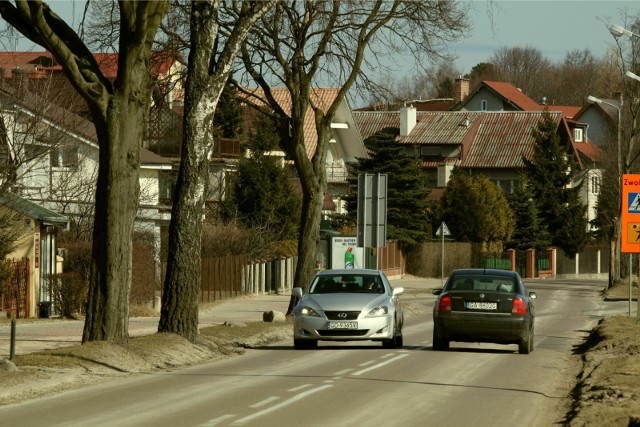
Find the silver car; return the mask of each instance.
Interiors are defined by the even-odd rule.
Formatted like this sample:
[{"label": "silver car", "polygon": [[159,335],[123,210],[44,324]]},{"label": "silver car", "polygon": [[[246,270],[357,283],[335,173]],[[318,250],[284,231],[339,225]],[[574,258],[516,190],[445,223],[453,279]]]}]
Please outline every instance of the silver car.
[{"label": "silver car", "polygon": [[393,288],[382,271],[371,269],[344,269],[342,270],[327,270],[316,273],[311,282],[308,293],[304,294],[302,288],[297,287],[291,292],[300,300],[293,310],[294,332],[293,331],[295,349],[308,348],[316,348],[319,340],[328,341],[349,341],[360,340],[381,341],[384,348],[402,347],[403,343],[402,329],[403,325],[403,313],[399,298],[403,291],[401,287]]}]

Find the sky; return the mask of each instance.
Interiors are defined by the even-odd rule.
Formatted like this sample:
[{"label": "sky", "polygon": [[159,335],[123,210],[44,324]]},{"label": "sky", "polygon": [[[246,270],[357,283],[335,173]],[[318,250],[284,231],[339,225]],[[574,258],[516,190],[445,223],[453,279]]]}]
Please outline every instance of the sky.
[{"label": "sky", "polygon": [[[468,38],[451,46],[450,50],[458,56],[456,63],[462,73],[468,73],[476,64],[488,61],[495,50],[504,47],[522,47],[527,46],[539,49],[546,58],[553,62],[561,62],[569,51],[588,48],[597,57],[603,56],[609,46],[614,44],[614,38],[610,35],[607,26],[613,24],[624,25],[624,16],[625,10],[631,15],[640,14],[640,1],[618,1],[574,0],[555,1],[549,0],[493,0],[491,8],[486,0],[471,1],[470,15],[473,27]],[[490,15],[492,9],[493,27]]]},{"label": "sky", "polygon": [[[588,48],[597,57],[602,57],[609,46],[614,45],[614,38],[609,33],[607,27],[612,24],[624,25],[624,13],[631,15],[640,14],[640,1],[559,0],[470,0],[469,14],[473,27],[466,38],[449,46],[450,52],[457,56],[455,64],[462,74],[469,73],[474,66],[482,62],[487,62],[495,51],[502,47],[531,47],[539,49],[546,58],[553,62],[561,62],[569,51]],[[53,10],[72,23],[74,28],[79,24],[78,18],[73,22],[73,15],[80,16],[86,0],[54,0],[49,2]],[[22,37],[18,44],[18,50],[41,49]],[[398,61],[398,72],[403,73],[413,68],[403,61]]]}]

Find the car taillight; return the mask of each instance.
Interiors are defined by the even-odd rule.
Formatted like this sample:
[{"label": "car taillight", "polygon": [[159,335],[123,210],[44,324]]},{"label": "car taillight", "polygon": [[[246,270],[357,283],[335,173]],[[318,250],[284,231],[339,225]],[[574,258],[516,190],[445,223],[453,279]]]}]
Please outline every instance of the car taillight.
[{"label": "car taillight", "polygon": [[439,301],[438,310],[440,312],[446,312],[451,311],[451,297],[448,295],[444,296],[442,296]]},{"label": "car taillight", "polygon": [[527,314],[527,309],[525,301],[521,298],[519,297],[515,297],[513,301],[512,312],[512,314],[523,315]]}]

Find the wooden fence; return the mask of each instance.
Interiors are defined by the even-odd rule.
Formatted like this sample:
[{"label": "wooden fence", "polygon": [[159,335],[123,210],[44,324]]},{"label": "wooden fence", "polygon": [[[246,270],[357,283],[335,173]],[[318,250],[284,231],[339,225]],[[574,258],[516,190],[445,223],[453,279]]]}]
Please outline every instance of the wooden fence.
[{"label": "wooden fence", "polygon": [[5,282],[0,297],[0,311],[5,311],[10,318],[29,318],[31,313],[28,302],[29,300],[29,292],[30,264],[28,258],[7,260],[4,261],[8,267],[11,273],[11,277]]}]

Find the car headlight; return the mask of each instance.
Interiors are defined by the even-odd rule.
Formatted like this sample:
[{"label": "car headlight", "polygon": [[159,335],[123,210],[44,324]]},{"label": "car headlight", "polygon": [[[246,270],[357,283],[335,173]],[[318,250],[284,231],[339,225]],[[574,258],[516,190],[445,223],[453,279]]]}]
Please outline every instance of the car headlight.
[{"label": "car headlight", "polygon": [[380,306],[373,308],[367,315],[367,317],[376,317],[383,316],[388,314],[388,307],[386,306]]},{"label": "car headlight", "polygon": [[299,315],[303,316],[320,317],[320,315],[313,309],[309,307],[301,307],[298,311]]}]

